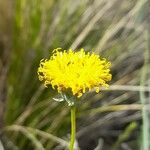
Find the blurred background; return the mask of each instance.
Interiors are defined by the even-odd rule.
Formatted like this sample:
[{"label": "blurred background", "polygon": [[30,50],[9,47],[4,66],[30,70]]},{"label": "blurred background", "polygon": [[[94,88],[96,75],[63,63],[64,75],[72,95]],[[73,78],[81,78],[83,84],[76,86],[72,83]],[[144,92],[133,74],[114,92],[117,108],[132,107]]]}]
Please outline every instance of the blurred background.
[{"label": "blurred background", "polygon": [[58,93],[49,88],[45,88],[38,79],[37,70],[39,63],[42,58],[49,58],[53,49],[59,47],[66,49],[71,48],[75,50],[82,48],[88,51],[94,52],[108,59],[112,64],[111,72],[113,76],[109,89],[101,91],[98,95],[93,91],[86,93],[78,103],[77,110],[77,127],[76,150],[149,150],[150,140],[149,131],[150,121],[150,33],[150,4],[148,0],[67,0],[0,0],[0,130],[0,150],[67,150],[70,133],[70,110],[66,103],[61,103],[55,102],[52,98]]}]

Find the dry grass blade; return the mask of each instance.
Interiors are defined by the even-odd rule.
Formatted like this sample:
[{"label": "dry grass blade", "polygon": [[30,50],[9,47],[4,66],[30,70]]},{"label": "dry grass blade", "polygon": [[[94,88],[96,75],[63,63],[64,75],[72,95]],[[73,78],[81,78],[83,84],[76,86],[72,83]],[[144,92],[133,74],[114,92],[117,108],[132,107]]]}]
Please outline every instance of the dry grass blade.
[{"label": "dry grass blade", "polygon": [[150,91],[150,87],[146,86],[141,86],[127,85],[112,85],[107,89],[103,89],[101,90],[106,90],[110,91],[108,90],[112,91],[110,90],[115,91],[119,91],[117,90],[122,91],[142,91],[140,90],[147,92],[149,92]]},{"label": "dry grass blade", "polygon": [[68,142],[66,142],[66,141],[51,134],[40,130],[34,128],[28,127],[17,125],[12,125],[10,126],[6,126],[4,129],[4,131],[19,131],[23,133],[29,138],[30,138],[33,143],[34,143],[37,148],[39,148],[39,146],[41,147],[39,140],[38,142],[34,137],[33,139],[33,135],[38,135],[42,137],[43,138],[52,140],[57,143],[58,143],[63,146],[68,147]]},{"label": "dry grass blade", "polygon": [[20,124],[29,116],[32,111],[33,108],[32,108],[38,98],[45,88],[42,84],[34,94],[30,100],[28,105],[26,107],[22,114],[20,115],[19,116],[16,121],[16,124]]},{"label": "dry grass blade", "polygon": [[19,131],[24,134],[27,138],[29,138],[34,145],[37,150],[45,150],[41,142],[35,137],[33,133],[32,133],[26,128],[22,126],[14,125],[6,127],[3,129],[7,131],[12,131],[10,130],[15,131]]},{"label": "dry grass blade", "polygon": [[147,110],[150,106],[149,105],[143,106],[144,105],[138,104],[128,104],[124,105],[115,105],[107,106],[103,106],[99,108],[95,108],[91,110],[90,110],[87,112],[85,113],[92,115],[96,115],[98,113],[107,112],[111,111],[109,112],[114,111],[123,111],[127,110],[125,111],[130,110],[142,110],[143,107],[145,107]]},{"label": "dry grass blade", "polygon": [[96,49],[95,47],[95,52],[100,53],[98,52],[103,52],[101,51],[105,49],[104,48],[105,44],[109,41],[107,40],[111,39],[122,27],[126,26],[126,25],[130,18],[134,17],[136,14],[147,1],[147,0],[145,1],[138,1],[134,7],[135,8],[131,9],[131,11],[125,16],[116,24],[109,25],[111,26],[106,30],[104,35],[100,41],[98,43]]},{"label": "dry grass blade", "polygon": [[93,27],[100,18],[114,5],[117,0],[111,0],[113,1],[109,1],[107,4],[106,2],[105,6],[94,16],[83,30],[75,40],[70,47],[73,49],[76,49],[83,41],[89,33],[93,28]]}]

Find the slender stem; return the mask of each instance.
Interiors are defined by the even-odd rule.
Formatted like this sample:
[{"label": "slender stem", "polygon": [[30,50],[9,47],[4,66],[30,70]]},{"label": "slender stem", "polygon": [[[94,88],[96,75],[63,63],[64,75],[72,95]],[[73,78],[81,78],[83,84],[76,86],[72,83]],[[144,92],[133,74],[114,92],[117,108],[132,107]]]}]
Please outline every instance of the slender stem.
[{"label": "slender stem", "polygon": [[69,150],[73,150],[74,146],[75,139],[76,127],[76,110],[75,106],[72,106],[71,109],[71,133],[70,146]]},{"label": "slender stem", "polygon": [[[149,124],[150,126],[149,121],[149,116],[148,109],[145,108],[147,107],[143,107],[142,112],[143,126],[142,126],[143,142],[143,148],[141,149],[145,150],[149,150],[150,146],[149,141],[150,136],[149,131],[150,131]],[[150,60],[149,49],[150,51],[148,41],[149,39],[148,32],[146,29],[145,34],[145,39],[147,43],[145,44],[147,44],[145,50],[144,63],[144,67],[143,65],[142,71],[140,83],[141,89],[144,89],[142,88],[145,84],[146,82],[146,78],[148,73],[149,62]],[[145,94],[144,91],[141,90],[140,93],[140,97],[141,103],[143,106],[148,104],[148,99],[147,99]]]}]

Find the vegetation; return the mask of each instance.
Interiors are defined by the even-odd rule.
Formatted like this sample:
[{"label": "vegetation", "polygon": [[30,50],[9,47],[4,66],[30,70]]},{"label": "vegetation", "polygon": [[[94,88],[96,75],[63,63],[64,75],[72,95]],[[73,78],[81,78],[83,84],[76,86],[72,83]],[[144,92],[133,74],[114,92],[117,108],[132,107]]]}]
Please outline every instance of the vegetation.
[{"label": "vegetation", "polygon": [[71,48],[77,50],[81,48],[107,58],[112,64],[112,80],[109,89],[102,89],[103,91],[98,94],[94,91],[90,91],[82,96],[82,100],[78,101],[77,114],[77,130],[76,149],[87,150],[141,150],[149,150],[150,141],[149,130],[149,113],[150,102],[148,101],[150,89],[149,86],[150,49],[149,18],[149,5],[148,0],[82,0],[41,0],[16,0],[12,1],[4,0],[0,0],[0,118],[1,136],[0,149],[2,144],[7,150],[57,150],[68,149],[70,128],[70,110],[65,102],[59,103],[53,100],[53,97],[58,97],[57,92],[50,88],[45,88],[38,79],[37,71],[41,58],[48,58],[52,54],[52,50],[58,47],[65,49]]}]

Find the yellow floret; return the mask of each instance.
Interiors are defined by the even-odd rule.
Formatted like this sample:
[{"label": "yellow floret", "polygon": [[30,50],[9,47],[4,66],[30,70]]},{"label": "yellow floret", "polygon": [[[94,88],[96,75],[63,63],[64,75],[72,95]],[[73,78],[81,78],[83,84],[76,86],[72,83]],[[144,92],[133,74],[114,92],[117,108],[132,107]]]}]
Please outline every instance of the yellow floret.
[{"label": "yellow floret", "polygon": [[38,69],[38,72],[39,80],[44,81],[44,85],[46,86],[51,84],[53,88],[58,90],[58,92],[64,92],[68,90],[71,90],[73,95],[76,95],[77,97],[81,97],[83,93],[93,88],[95,88],[97,93],[98,92],[100,91],[99,87],[103,86],[108,88],[108,84],[106,82],[111,80],[110,67],[111,63],[102,58],[100,58],[100,56],[93,53],[85,53],[84,49],[79,50],[81,51],[75,52],[70,49],[67,51],[60,51],[60,48],[53,50],[53,54],[49,59],[41,60],[40,65]]}]

